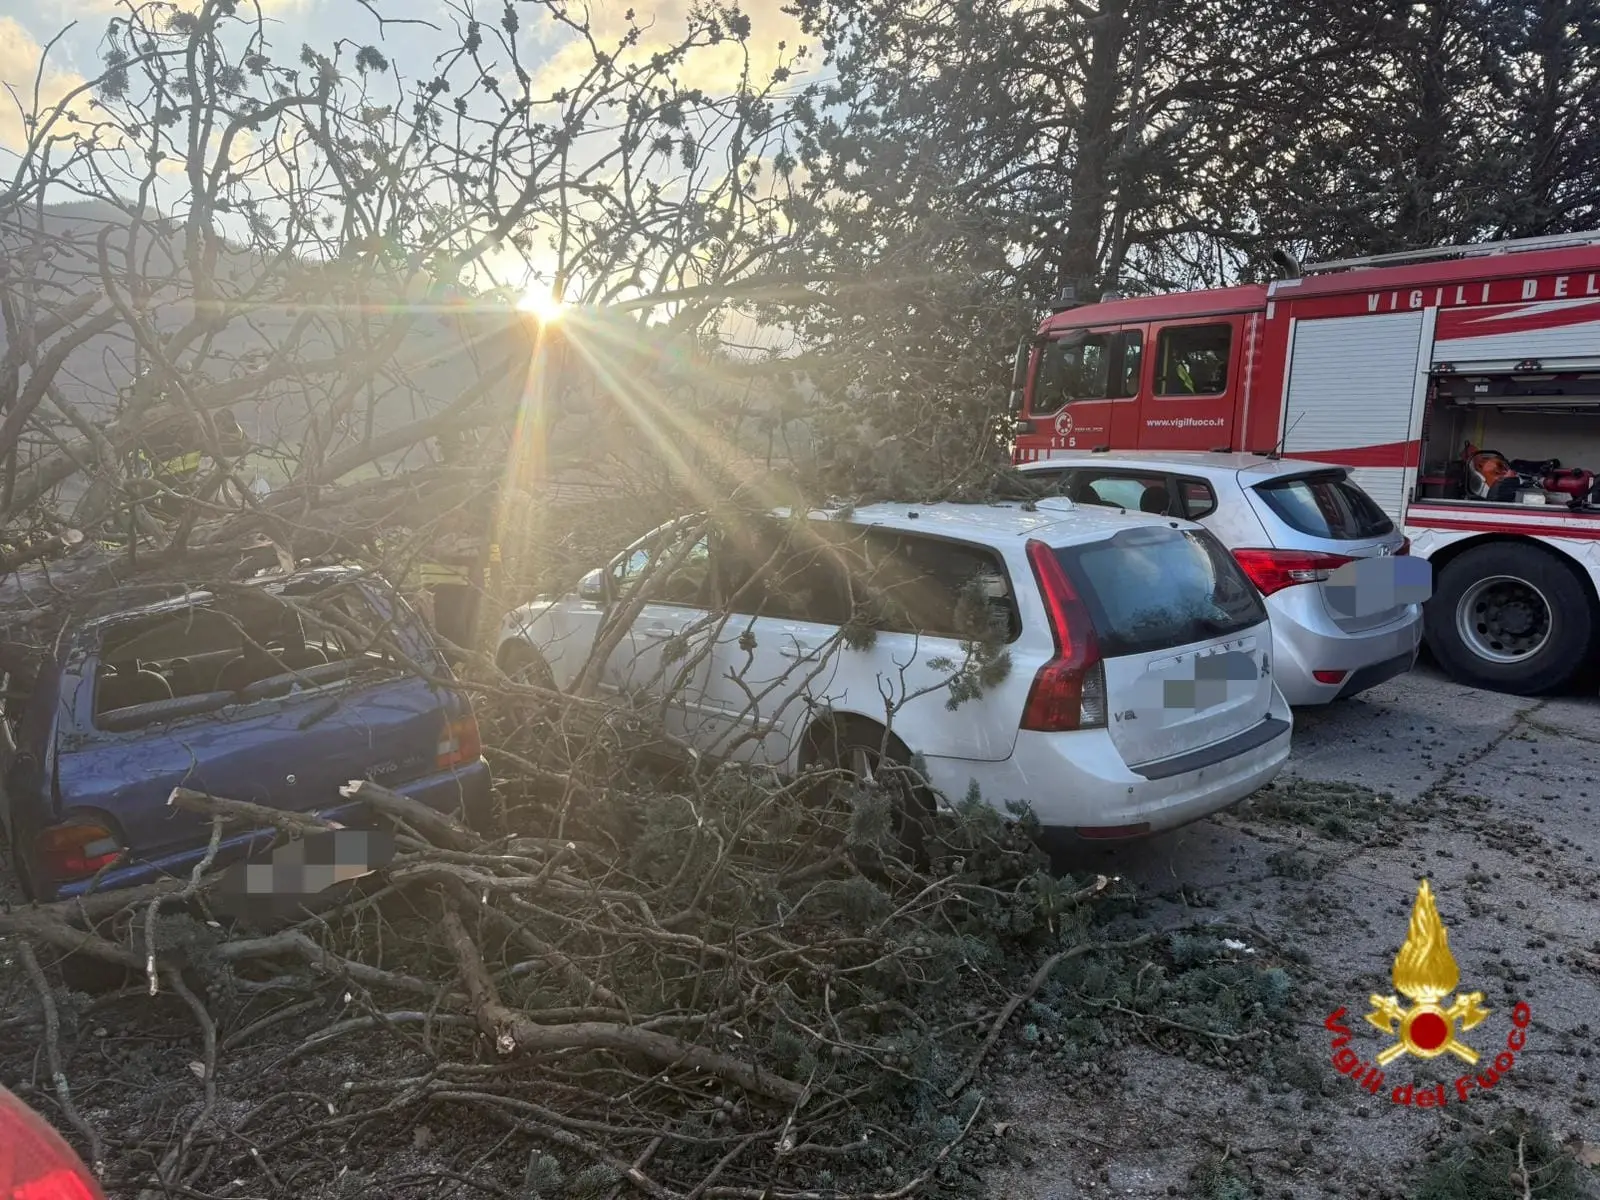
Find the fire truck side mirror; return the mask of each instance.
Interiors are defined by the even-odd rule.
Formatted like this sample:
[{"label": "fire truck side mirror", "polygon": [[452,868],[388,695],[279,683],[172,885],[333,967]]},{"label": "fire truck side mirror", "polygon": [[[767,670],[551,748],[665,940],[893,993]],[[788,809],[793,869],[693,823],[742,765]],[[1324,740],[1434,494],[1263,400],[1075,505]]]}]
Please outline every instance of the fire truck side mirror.
[{"label": "fire truck side mirror", "polygon": [[1020,341],[1015,351],[1009,403],[1009,411],[1013,414],[1020,414],[1023,408],[1028,370],[1030,364],[1034,342],[1031,337]]}]

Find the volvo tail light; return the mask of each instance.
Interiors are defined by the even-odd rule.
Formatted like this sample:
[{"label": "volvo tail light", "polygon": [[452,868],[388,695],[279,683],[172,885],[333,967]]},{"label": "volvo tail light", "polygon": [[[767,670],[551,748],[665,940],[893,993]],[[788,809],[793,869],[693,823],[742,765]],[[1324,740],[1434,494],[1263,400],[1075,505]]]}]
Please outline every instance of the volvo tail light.
[{"label": "volvo tail light", "polygon": [[45,829],[34,842],[34,854],[42,874],[56,880],[72,880],[90,876],[117,860],[123,849],[114,832],[101,823],[85,820],[71,822]]},{"label": "volvo tail light", "polygon": [[1056,732],[1105,727],[1107,707],[1104,667],[1090,614],[1051,548],[1039,541],[1029,541],[1026,552],[1045,605],[1055,648],[1054,657],[1041,667],[1033,680],[1020,727],[1029,731]]},{"label": "volvo tail light", "polygon": [[437,769],[442,770],[473,763],[479,758],[482,752],[481,738],[475,716],[470,715],[446,723],[443,735],[439,743],[436,764]]},{"label": "volvo tail light", "polygon": [[1233,551],[1234,557],[1261,593],[1268,596],[1291,586],[1326,581],[1335,569],[1354,560],[1346,556],[1317,552],[1268,549],[1241,549]]},{"label": "volvo tail light", "polygon": [[1395,551],[1395,556],[1404,556],[1410,554],[1411,546],[1411,541],[1409,537],[1403,537],[1402,543]]},{"label": "volvo tail light", "polygon": [[41,1118],[4,1087],[0,1085],[0,1200],[105,1200],[103,1193],[82,1161],[67,1143]]}]

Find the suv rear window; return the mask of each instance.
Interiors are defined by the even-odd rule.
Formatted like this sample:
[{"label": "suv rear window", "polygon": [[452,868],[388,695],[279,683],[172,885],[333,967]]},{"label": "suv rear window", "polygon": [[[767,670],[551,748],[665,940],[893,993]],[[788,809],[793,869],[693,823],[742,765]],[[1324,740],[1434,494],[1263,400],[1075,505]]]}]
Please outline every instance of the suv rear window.
[{"label": "suv rear window", "polygon": [[1095,623],[1103,654],[1114,657],[1172,649],[1241,632],[1269,619],[1257,592],[1232,557],[1212,535],[1203,531],[1144,526],[1121,531],[1106,541],[1057,549],[1055,554],[1081,592]]},{"label": "suv rear window", "polygon": [[1384,536],[1394,531],[1393,523],[1364,490],[1339,472],[1318,475],[1292,477],[1256,485],[1255,490],[1274,515],[1298,533],[1320,538],[1338,540],[1357,540]]}]

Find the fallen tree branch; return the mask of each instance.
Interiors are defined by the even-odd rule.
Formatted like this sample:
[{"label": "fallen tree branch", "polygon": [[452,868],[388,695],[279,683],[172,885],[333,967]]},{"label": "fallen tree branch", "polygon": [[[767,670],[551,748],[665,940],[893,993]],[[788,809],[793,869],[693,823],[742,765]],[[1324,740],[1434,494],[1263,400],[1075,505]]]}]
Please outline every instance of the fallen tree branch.
[{"label": "fallen tree branch", "polygon": [[1061,963],[1088,953],[1131,949],[1149,943],[1156,935],[1152,933],[1128,941],[1109,943],[1084,943],[1053,954],[1039,968],[1023,990],[1012,997],[997,1016],[984,1040],[955,1081],[945,1091],[946,1099],[952,1099],[969,1085],[1015,1012],[1038,992],[1050,975]]},{"label": "fallen tree branch", "polygon": [[335,1023],[313,1035],[273,1065],[280,1068],[307,1054],[349,1034],[410,1024],[472,1027],[476,1023],[474,1018],[458,1014],[404,1011],[351,1019]]},{"label": "fallen tree branch", "polygon": [[562,1025],[543,1026],[501,1005],[477,949],[453,907],[446,907],[441,921],[445,939],[455,957],[460,974],[470,993],[481,1027],[502,1055],[581,1049],[601,1049],[640,1055],[664,1067],[680,1066],[690,1070],[707,1072],[752,1092],[786,1104],[798,1103],[805,1090],[798,1084],[715,1051],[659,1033],[616,1023],[584,1022]]},{"label": "fallen tree branch", "polygon": [[105,1168],[104,1144],[98,1130],[84,1118],[72,1097],[61,1054],[59,1017],[50,986],[30,945],[24,941],[18,947],[21,960],[39,998],[44,1018],[44,1047],[55,1094],[66,1118],[85,1140],[89,1150],[89,1164],[97,1179],[103,1179]]},{"label": "fallen tree branch", "polygon": [[367,780],[353,780],[339,788],[342,796],[365,803],[376,811],[404,822],[441,846],[453,850],[466,851],[478,848],[484,841],[471,830],[445,815],[421,803]]},{"label": "fallen tree branch", "polygon": [[0,913],[0,931],[54,946],[69,953],[83,953],[107,962],[141,972],[145,969],[142,956],[95,933],[76,928],[62,919],[63,905],[27,909],[15,909],[8,913]]},{"label": "fallen tree branch", "polygon": [[272,828],[295,837],[303,837],[313,833],[339,830],[338,824],[310,814],[300,813],[251,802],[218,797],[179,786],[169,796],[168,805],[179,810],[247,824],[257,828]]},{"label": "fallen tree branch", "polygon": [[618,995],[589,977],[569,956],[534,933],[528,924],[516,921],[492,906],[479,905],[466,881],[456,876],[448,876],[459,898],[502,928],[504,932],[540,958],[567,982],[601,1004],[620,1013],[631,1022],[625,1001]]},{"label": "fallen tree branch", "polygon": [[[289,956],[298,958],[330,977],[345,978],[367,986],[387,988],[438,999],[443,991],[440,986],[423,980],[374,967],[337,955],[319,945],[306,934],[297,930],[286,930],[266,937],[224,942],[214,952],[224,961],[235,962],[247,959]],[[457,993],[446,993],[443,998],[447,1004],[463,1005],[467,998]]]}]

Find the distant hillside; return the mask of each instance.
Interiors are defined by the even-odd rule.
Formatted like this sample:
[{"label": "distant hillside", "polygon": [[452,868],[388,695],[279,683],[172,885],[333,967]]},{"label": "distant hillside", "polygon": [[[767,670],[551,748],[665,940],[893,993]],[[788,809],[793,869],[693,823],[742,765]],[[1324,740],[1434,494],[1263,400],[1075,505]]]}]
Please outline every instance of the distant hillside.
[{"label": "distant hillside", "polygon": [[[382,434],[444,408],[479,378],[479,368],[503,360],[520,334],[506,312],[481,313],[455,306],[429,311],[397,295],[378,312],[377,326],[386,326],[397,313],[409,310],[414,320],[398,352],[383,361],[370,382],[349,395],[363,351],[361,346],[337,343],[339,321],[304,320],[305,310],[281,286],[287,273],[274,266],[279,282],[256,298],[250,294],[264,275],[264,259],[250,251],[231,247],[220,254],[215,274],[221,294],[245,311],[202,347],[202,359],[187,353],[181,362],[219,380],[238,376],[271,356],[299,328],[299,362],[344,358],[352,369],[314,377],[281,379],[259,395],[231,406],[252,440],[292,457],[304,447],[312,414],[327,414],[340,402],[345,411],[333,436],[335,447]],[[108,229],[107,249],[116,282],[124,288],[130,218],[107,201],[87,201],[46,209],[40,226],[30,217],[0,219],[0,256],[24,268],[42,297],[57,303],[87,293],[102,293],[96,242]],[[143,362],[126,326],[88,340],[69,355],[58,378],[63,396],[98,425],[113,419]],[[164,280],[153,321],[165,335],[177,330],[194,315],[186,269],[166,249],[181,246],[179,238],[159,239],[146,233],[137,240],[140,267],[150,279]],[[295,271],[305,285],[305,296],[320,306],[330,267],[304,267]],[[35,229],[41,229],[51,249],[34,263]],[[496,389],[501,398],[514,397],[520,379]],[[6,330],[0,329],[0,354],[6,350]],[[73,487],[60,498],[70,504]]]},{"label": "distant hillside", "polygon": [[[525,317],[496,306],[475,307],[463,301],[430,303],[421,292],[388,300],[375,313],[377,337],[402,313],[414,318],[397,351],[366,372],[364,345],[338,342],[351,330],[353,306],[340,309],[338,264],[271,263],[253,250],[232,246],[220,252],[214,275],[225,302],[241,310],[224,328],[180,358],[218,382],[256,370],[296,336],[298,363],[341,361],[339,371],[277,380],[229,407],[254,443],[264,448],[246,467],[271,487],[283,482],[305,450],[315,420],[321,422],[326,456],[375,439],[445,409],[507,359],[521,361],[527,350]],[[582,377],[548,413],[549,475],[570,480],[662,469],[693,473],[707,459],[755,464],[783,459],[805,443],[803,428],[777,418],[778,391],[714,356],[701,355],[661,326],[640,326],[635,317],[595,318],[591,313],[572,334],[589,340],[585,350],[569,356],[567,378]],[[0,255],[24,267],[41,294],[57,304],[85,294],[103,295],[96,244],[104,233],[114,281],[123,290],[131,218],[107,201],[88,201],[47,209],[41,227],[51,250],[34,264],[35,220],[0,219]],[[116,418],[145,362],[126,327],[120,325],[74,349],[57,379],[63,397],[98,426]],[[174,261],[183,235],[155,237],[146,232],[136,240],[142,270],[160,289],[153,321],[168,336],[192,319],[196,307],[183,262]],[[490,389],[488,397],[509,425],[527,382],[519,371]],[[355,477],[424,461],[425,451],[408,446],[356,470]],[[89,485],[82,472],[60,486],[55,504],[70,513]],[[24,447],[23,468],[32,456],[58,452],[58,443],[35,433]],[[61,420],[57,436],[70,440],[79,434]],[[748,418],[730,427],[725,418],[737,410]],[[328,413],[342,413],[329,432]]]}]

